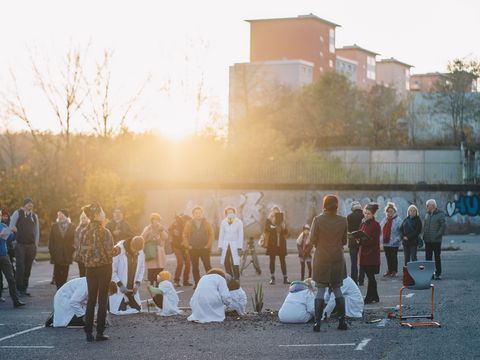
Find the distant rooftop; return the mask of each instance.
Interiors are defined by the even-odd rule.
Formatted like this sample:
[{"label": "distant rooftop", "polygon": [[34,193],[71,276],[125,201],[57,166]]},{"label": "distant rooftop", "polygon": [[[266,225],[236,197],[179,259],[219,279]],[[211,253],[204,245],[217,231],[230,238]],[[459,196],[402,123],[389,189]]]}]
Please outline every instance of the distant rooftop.
[{"label": "distant rooftop", "polygon": [[400,61],[392,57],[388,59],[383,59],[378,62],[380,63],[396,63],[410,68],[414,66]]},{"label": "distant rooftop", "polygon": [[250,23],[268,21],[288,21],[295,20],[312,19],[326,24],[335,27],[341,27],[341,25],[336,24],[327,20],[321,18],[311,13],[310,14],[304,15],[298,15],[297,17],[279,18],[259,19],[255,19],[245,20],[245,21]]},{"label": "distant rooftop", "polygon": [[413,76],[418,77],[423,77],[440,76],[445,76],[448,74],[446,73],[434,72],[430,72],[428,73],[423,73],[415,74],[411,74],[412,78]]},{"label": "distant rooftop", "polygon": [[356,44],[355,44],[348,46],[344,46],[341,48],[338,49],[341,50],[356,50],[364,52],[371,54],[375,56],[381,54],[366,49],[361,47]]}]

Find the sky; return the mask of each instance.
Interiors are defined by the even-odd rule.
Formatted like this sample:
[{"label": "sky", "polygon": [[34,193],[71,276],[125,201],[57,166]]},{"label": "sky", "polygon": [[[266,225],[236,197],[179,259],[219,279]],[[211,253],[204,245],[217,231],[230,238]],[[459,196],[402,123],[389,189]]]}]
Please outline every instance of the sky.
[{"label": "sky", "polygon": [[[2,47],[0,54],[0,93],[11,92],[10,69],[17,76],[20,92],[36,128],[58,131],[58,125],[32,78],[31,56],[53,74],[59,69],[66,50],[72,45],[87,48],[90,59],[100,59],[104,48],[113,51],[112,72],[113,103],[118,110],[149,79],[134,112],[138,115],[127,124],[135,131],[156,130],[173,138],[179,138],[190,133],[213,116],[225,120],[228,113],[228,67],[235,63],[249,61],[249,24],[243,20],[250,19],[288,17],[311,13],[340,25],[336,33],[336,47],[355,44],[381,54],[377,59],[393,57],[413,65],[412,73],[444,71],[448,61],[456,57],[469,57],[480,58],[479,26],[480,2],[473,0],[424,0],[420,1],[350,0],[325,1],[321,0],[248,0],[238,1],[220,0],[134,1],[92,0],[74,1],[67,0],[15,1],[0,0],[0,30]],[[15,129],[21,126],[17,120],[4,119],[0,126]],[[79,115],[73,126],[75,130],[86,130],[85,120]],[[195,101],[200,88],[203,101]]]}]

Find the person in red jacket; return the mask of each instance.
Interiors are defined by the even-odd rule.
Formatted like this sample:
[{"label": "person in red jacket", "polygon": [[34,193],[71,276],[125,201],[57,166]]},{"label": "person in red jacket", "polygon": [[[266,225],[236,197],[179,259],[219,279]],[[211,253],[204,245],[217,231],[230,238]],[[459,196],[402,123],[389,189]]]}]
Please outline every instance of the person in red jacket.
[{"label": "person in red jacket", "polygon": [[377,289],[377,283],[375,278],[375,274],[378,274],[380,269],[380,240],[381,228],[379,223],[375,219],[375,214],[379,207],[379,205],[375,203],[368,203],[364,209],[364,219],[359,229],[368,236],[359,243],[359,262],[360,266],[364,271],[367,276],[368,280],[367,294],[364,300],[365,305],[375,302],[379,302],[379,297]]}]

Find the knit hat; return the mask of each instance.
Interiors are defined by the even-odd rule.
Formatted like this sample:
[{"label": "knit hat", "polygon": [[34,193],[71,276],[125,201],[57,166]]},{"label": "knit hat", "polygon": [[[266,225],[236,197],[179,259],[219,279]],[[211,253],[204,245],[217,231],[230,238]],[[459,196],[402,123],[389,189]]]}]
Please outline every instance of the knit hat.
[{"label": "knit hat", "polygon": [[171,280],[171,273],[169,271],[163,270],[165,271],[161,271],[159,274],[160,281]]},{"label": "knit hat", "polygon": [[359,210],[357,209],[361,210],[362,208],[362,207],[359,201],[353,201],[351,204],[351,208],[352,212],[354,210]]},{"label": "knit hat", "polygon": [[376,203],[370,203],[365,206],[365,209],[369,210],[373,215],[376,213],[379,208],[379,205]]},{"label": "knit hat", "polygon": [[23,201],[23,206],[24,206],[31,203],[33,204],[33,202],[32,198],[28,197],[26,197]]},{"label": "knit hat", "polygon": [[59,212],[63,213],[65,216],[66,217],[68,218],[69,216],[69,214],[68,210],[64,209],[60,209]]},{"label": "knit hat", "polygon": [[396,214],[397,210],[397,209],[394,203],[392,202],[388,202],[384,209],[385,213],[390,209],[393,209]]},{"label": "knit hat", "polygon": [[338,208],[338,198],[334,195],[326,195],[323,200],[323,209],[327,211],[336,211]]}]

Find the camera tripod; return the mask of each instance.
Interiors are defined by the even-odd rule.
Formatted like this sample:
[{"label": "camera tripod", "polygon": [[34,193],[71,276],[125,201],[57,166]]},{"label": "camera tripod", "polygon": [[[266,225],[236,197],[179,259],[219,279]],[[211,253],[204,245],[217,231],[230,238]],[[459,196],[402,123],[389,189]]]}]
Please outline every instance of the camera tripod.
[{"label": "camera tripod", "polygon": [[[261,275],[261,270],[257,255],[255,249],[253,238],[250,238],[247,245],[247,249],[244,252],[242,256],[241,264],[240,268],[240,272],[243,276],[243,270],[247,268],[252,263],[254,267],[257,274],[257,275]],[[247,262],[249,256],[252,258]]]}]

